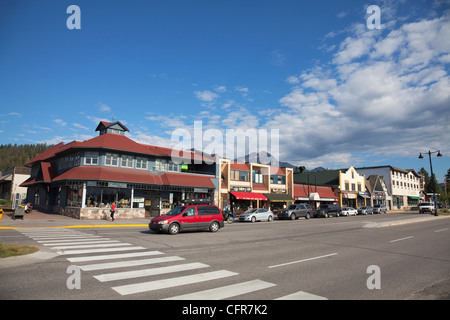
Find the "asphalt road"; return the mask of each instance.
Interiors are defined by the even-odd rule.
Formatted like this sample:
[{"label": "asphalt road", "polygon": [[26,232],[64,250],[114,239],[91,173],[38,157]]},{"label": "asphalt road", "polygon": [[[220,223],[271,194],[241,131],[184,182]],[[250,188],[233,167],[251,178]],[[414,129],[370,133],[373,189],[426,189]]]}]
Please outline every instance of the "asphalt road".
[{"label": "asphalt road", "polygon": [[[0,260],[0,299],[134,299],[234,299],[245,300],[302,299],[358,300],[375,299],[449,299],[450,275],[450,218],[403,213],[381,215],[286,221],[226,224],[218,233],[202,232],[182,233],[174,236],[154,233],[145,227],[57,229],[32,229],[0,230],[0,242],[40,246],[41,251],[33,256],[19,259]],[[69,266],[75,266],[81,276],[76,278],[76,272]],[[109,251],[95,252],[83,251],[92,249]],[[80,288],[67,288],[73,286],[79,283]]]}]

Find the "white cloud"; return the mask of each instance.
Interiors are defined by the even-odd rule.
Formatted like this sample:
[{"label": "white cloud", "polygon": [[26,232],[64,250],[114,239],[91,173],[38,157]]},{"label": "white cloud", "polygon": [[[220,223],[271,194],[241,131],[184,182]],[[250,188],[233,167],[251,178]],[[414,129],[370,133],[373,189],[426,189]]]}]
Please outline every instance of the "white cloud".
[{"label": "white cloud", "polygon": [[54,122],[60,126],[62,126],[62,127],[67,125],[67,122],[66,122],[61,119],[54,119],[53,122]]},{"label": "white cloud", "polygon": [[359,26],[354,26],[353,32],[340,43],[329,64],[287,78],[285,82],[295,85],[290,92],[279,100],[280,104],[286,108],[274,114],[271,120],[265,124],[269,127],[280,126],[280,145],[281,159],[288,161],[296,159],[309,166],[348,166],[362,161],[361,152],[369,152],[373,155],[386,155],[413,156],[423,148],[450,149],[450,139],[442,139],[450,129],[450,77],[446,63],[450,62],[450,20],[444,17],[406,23],[391,31],[387,30],[383,33],[364,30]]},{"label": "white cloud", "polygon": [[208,90],[204,90],[206,91],[196,91],[194,92],[197,98],[202,101],[207,102],[211,102],[218,98],[219,96],[218,94]]},{"label": "white cloud", "polygon": [[99,111],[102,112],[111,112],[111,108],[105,104],[101,103],[100,105],[99,103]]}]

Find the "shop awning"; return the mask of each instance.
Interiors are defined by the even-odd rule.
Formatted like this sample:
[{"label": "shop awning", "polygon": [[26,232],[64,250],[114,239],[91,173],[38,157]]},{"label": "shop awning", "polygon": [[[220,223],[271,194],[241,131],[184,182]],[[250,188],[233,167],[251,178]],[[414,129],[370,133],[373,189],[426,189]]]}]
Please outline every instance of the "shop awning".
[{"label": "shop awning", "polygon": [[415,200],[421,200],[421,197],[415,196],[408,196],[408,198]]},{"label": "shop awning", "polygon": [[268,193],[267,193],[265,194],[264,194],[270,202],[283,202],[294,201],[293,197],[291,195],[287,194]]},{"label": "shop awning", "polygon": [[232,195],[236,197],[237,200],[267,200],[266,196],[264,194],[260,193],[242,192],[231,192]]}]

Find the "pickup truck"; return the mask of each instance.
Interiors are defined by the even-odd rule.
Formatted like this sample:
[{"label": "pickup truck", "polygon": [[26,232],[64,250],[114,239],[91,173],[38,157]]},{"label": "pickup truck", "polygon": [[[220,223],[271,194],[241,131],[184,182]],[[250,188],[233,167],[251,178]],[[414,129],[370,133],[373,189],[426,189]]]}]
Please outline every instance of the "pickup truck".
[{"label": "pickup truck", "polygon": [[423,202],[419,204],[419,212],[420,214],[425,213],[432,213],[434,209],[434,204],[431,202]]}]

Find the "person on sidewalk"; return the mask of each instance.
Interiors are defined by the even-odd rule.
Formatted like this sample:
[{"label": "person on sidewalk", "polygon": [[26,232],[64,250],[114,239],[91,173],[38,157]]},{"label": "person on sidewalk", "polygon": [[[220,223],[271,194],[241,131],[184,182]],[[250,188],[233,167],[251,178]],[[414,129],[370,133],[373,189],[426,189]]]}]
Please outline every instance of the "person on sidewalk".
[{"label": "person on sidewalk", "polygon": [[111,211],[110,218],[111,216],[111,221],[114,221],[115,220],[114,217],[116,205],[114,201],[111,206],[110,213]]}]

